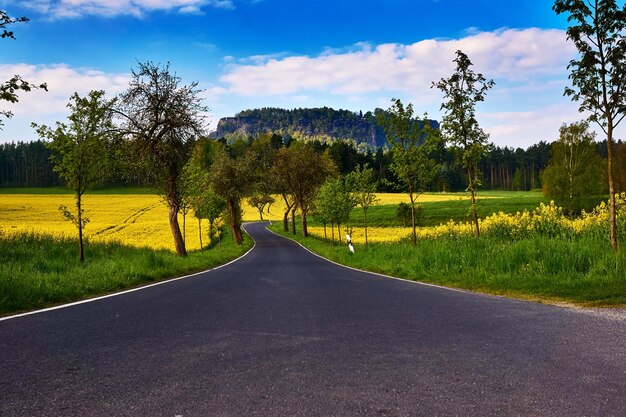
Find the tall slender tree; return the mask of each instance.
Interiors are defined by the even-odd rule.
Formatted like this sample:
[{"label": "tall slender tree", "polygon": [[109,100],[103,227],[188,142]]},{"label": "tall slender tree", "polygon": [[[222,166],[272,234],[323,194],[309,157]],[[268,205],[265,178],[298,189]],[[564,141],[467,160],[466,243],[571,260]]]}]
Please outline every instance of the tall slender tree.
[{"label": "tall slender tree", "polygon": [[367,247],[368,244],[368,223],[367,214],[370,207],[379,200],[376,195],[377,182],[375,179],[375,173],[373,169],[366,166],[362,168],[358,167],[353,172],[349,174],[349,183],[352,185],[354,198],[357,204],[363,209],[364,219],[365,243]]},{"label": "tall slender tree", "polygon": [[104,98],[104,91],[91,91],[87,97],[81,97],[77,94],[72,95],[68,107],[71,112],[67,124],[57,122],[55,130],[44,125],[33,125],[41,137],[51,141],[46,144],[53,152],[51,159],[54,166],[54,170],[74,192],[76,201],[76,211],[73,212],[65,206],[60,207],[63,215],[77,227],[79,240],[79,261],[84,262],[84,254],[83,231],[88,220],[84,215],[84,211],[82,198],[85,192],[105,175],[107,160],[107,141],[113,126],[111,120],[111,103]]},{"label": "tall slender tree", "polygon": [[556,0],[552,9],[558,14],[568,13],[568,21],[571,25],[567,30],[567,37],[574,43],[580,54],[578,58],[570,61],[568,67],[573,88],[566,87],[564,94],[579,102],[579,111],[589,113],[589,121],[596,123],[606,135],[608,156],[607,166],[609,193],[610,241],[614,252],[618,247],[615,200],[614,167],[614,131],[626,115],[626,39],[624,35],[626,31],[626,5],[618,6],[616,0]]},{"label": "tall slender tree", "polygon": [[156,187],[163,196],[168,208],[168,218],[178,256],[186,256],[187,252],[178,220],[182,202],[182,195],[179,189],[180,179],[184,167],[190,157],[194,139],[203,134],[205,127],[205,115],[208,110],[202,103],[196,81],[188,85],[182,85],[182,79],[174,73],[170,72],[169,63],[163,66],[149,62],[138,64],[138,70],[133,70],[129,89],[120,95],[115,110],[119,120],[118,132],[133,144],[139,158],[145,163],[142,168],[152,172]]},{"label": "tall slender tree", "polygon": [[412,226],[412,241],[413,245],[417,244],[415,203],[417,198],[433,183],[438,170],[438,165],[433,156],[433,152],[440,145],[440,136],[437,130],[432,128],[426,116],[421,120],[414,116],[413,106],[409,103],[405,108],[400,99],[392,99],[392,105],[387,112],[379,113],[379,122],[387,134],[387,141],[391,145],[392,159],[391,169],[403,184],[410,199]]},{"label": "tall slender tree", "polygon": [[482,74],[474,72],[471,68],[473,64],[465,53],[457,49],[455,60],[456,66],[455,72],[448,78],[443,78],[438,82],[431,85],[443,91],[444,99],[440,109],[445,110],[445,114],[442,120],[441,127],[445,139],[455,151],[458,163],[465,168],[468,181],[468,191],[470,192],[472,217],[475,227],[476,235],[480,237],[480,233],[476,203],[476,192],[480,185],[480,173],[478,167],[481,158],[485,155],[488,144],[489,135],[482,130],[477,121],[475,108],[477,103],[484,101],[487,91],[495,85],[494,80],[486,80]]}]

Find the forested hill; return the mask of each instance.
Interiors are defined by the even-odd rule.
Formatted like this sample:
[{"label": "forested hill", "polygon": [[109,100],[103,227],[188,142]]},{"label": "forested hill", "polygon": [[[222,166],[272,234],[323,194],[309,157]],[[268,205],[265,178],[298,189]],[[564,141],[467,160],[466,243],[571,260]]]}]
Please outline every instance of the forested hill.
[{"label": "forested hill", "polygon": [[[384,110],[377,109],[373,112],[357,113],[346,110],[336,110],[326,107],[320,108],[298,109],[288,110],[277,108],[266,108],[241,111],[233,117],[223,118],[219,121],[216,131],[211,136],[218,138],[238,133],[255,137],[260,134],[269,131],[296,138],[313,139],[352,139],[359,143],[363,143],[373,146],[384,146],[386,142],[385,134],[382,128],[377,124],[376,115]],[[433,127],[438,128],[438,123],[434,122]]]}]

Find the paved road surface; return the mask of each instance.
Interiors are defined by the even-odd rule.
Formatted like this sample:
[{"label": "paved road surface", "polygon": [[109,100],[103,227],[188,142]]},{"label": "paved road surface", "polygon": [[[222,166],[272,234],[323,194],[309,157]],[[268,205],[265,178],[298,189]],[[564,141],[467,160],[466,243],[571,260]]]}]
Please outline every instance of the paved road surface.
[{"label": "paved road surface", "polygon": [[338,267],[265,230],[259,223],[247,227],[257,243],[256,248],[241,260],[219,270],[140,291],[59,310],[4,321],[0,321],[0,416],[407,416],[494,415],[626,416],[626,323],[565,309],[401,282]]}]

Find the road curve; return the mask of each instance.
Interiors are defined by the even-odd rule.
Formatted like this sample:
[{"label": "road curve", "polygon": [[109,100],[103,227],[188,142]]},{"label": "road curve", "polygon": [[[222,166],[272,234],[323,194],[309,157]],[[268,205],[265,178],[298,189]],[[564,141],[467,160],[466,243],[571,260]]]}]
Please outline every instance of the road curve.
[{"label": "road curve", "polygon": [[538,415],[543,416],[626,415],[626,323],[581,313],[574,310],[402,282],[339,267],[309,253],[296,244],[268,232],[261,223],[246,226],[258,245],[247,256],[224,268],[144,290],[61,309],[0,322],[0,416],[363,416]]}]

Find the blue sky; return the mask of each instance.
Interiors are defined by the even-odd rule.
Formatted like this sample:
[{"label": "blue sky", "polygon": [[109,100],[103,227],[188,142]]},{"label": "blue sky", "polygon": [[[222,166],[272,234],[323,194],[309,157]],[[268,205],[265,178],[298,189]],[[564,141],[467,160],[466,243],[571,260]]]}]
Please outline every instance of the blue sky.
[{"label": "blue sky", "polygon": [[111,97],[126,88],[131,70],[138,61],[171,62],[171,67],[187,82],[198,81],[203,89],[214,129],[219,118],[247,108],[277,106],[288,108],[325,106],[364,111],[388,107],[392,96],[413,102],[417,110],[438,119],[441,99],[438,91],[430,89],[431,82],[452,73],[454,52],[460,48],[475,62],[475,69],[497,83],[479,109],[480,122],[496,144],[525,147],[540,140],[556,140],[560,124],[581,119],[570,99],[562,97],[563,86],[568,85],[566,64],[576,53],[565,37],[566,20],[553,14],[550,1],[528,0],[522,2],[437,0],[85,0],[0,0],[0,6],[14,16],[29,16],[31,22],[14,26],[16,40],[1,40],[0,77],[5,79],[17,72],[30,81],[47,81],[51,91],[26,94],[18,105],[10,107],[15,114],[0,133],[0,141],[37,139],[29,123],[34,122],[51,124],[66,117],[65,103],[74,90],[82,94],[92,89],[104,89]]}]

